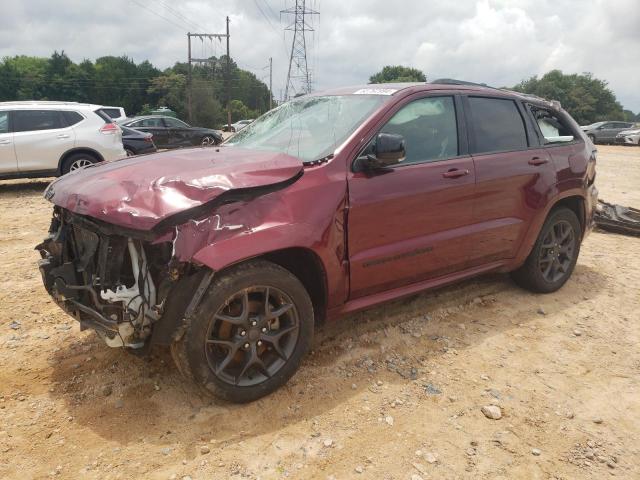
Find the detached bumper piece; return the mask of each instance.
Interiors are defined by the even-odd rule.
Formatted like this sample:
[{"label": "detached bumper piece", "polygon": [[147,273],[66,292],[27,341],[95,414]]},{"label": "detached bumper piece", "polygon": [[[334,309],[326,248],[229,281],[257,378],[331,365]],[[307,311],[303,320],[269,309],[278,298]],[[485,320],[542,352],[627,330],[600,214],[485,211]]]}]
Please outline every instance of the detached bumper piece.
[{"label": "detached bumper piece", "polygon": [[149,244],[141,240],[116,234],[91,220],[70,213],[56,207],[48,236],[37,248],[42,258],[39,262],[39,267],[46,290],[60,307],[79,321],[82,329],[93,328],[110,347],[142,348],[151,332],[153,323],[160,318],[162,305],[157,300],[158,296],[154,278],[162,277],[160,269],[148,256],[166,264],[166,246]]},{"label": "detached bumper piece", "polygon": [[611,204],[607,203],[603,201],[599,201],[595,216],[596,226],[602,230],[634,236],[640,236],[640,210],[634,208]]}]

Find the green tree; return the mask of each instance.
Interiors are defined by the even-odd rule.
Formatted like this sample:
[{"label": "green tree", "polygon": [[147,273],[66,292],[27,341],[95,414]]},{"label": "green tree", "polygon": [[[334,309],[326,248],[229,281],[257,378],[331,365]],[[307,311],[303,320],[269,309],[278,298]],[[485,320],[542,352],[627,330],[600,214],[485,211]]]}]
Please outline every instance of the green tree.
[{"label": "green tree", "polygon": [[579,124],[584,125],[605,120],[624,120],[624,115],[622,107],[611,90],[607,87],[607,82],[593,77],[590,73],[580,74],[564,74],[559,70],[552,70],[539,78],[535,76],[516,85],[513,89],[520,92],[536,95],[547,99],[560,101],[564,109],[568,111]]},{"label": "green tree", "polygon": [[373,75],[369,79],[369,83],[379,83],[422,82],[426,82],[426,77],[424,73],[418,69],[407,67],[396,65],[398,66],[386,66],[379,72]]}]

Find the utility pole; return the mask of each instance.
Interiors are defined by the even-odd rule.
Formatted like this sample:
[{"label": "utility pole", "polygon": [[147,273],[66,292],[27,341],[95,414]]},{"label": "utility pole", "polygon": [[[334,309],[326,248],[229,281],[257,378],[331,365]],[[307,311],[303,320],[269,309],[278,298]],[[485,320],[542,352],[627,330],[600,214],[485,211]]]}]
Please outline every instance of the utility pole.
[{"label": "utility pole", "polygon": [[295,0],[295,6],[281,11],[281,14],[293,15],[294,19],[292,24],[284,29],[294,31],[293,35],[287,80],[285,90],[285,101],[299,94],[306,94],[311,92],[311,79],[308,67],[306,51],[306,43],[305,32],[314,30],[311,25],[307,23],[305,17],[312,15],[319,15],[319,12],[306,8],[305,0]]},{"label": "utility pole", "polygon": [[187,104],[188,118],[190,124],[193,120],[192,109],[192,68],[191,45],[191,35],[188,31],[188,68],[187,91]]},{"label": "utility pole", "polygon": [[188,33],[188,68],[187,91],[187,110],[189,119],[189,123],[193,121],[192,101],[192,66],[193,62],[208,64],[212,64],[212,68],[214,68],[216,60],[209,58],[196,58],[192,57],[191,40],[193,37],[198,38],[203,42],[205,38],[212,41],[215,39],[221,40],[222,38],[226,38],[227,46],[227,73],[226,77],[227,89],[227,111],[229,112],[229,99],[230,95],[229,74],[230,69],[229,56],[229,41],[230,37],[229,32],[229,19],[227,16],[227,23],[226,34],[200,33]]},{"label": "utility pole", "polygon": [[231,117],[230,100],[231,96],[230,61],[230,45],[229,40],[230,36],[229,31],[229,25],[230,21],[227,15],[226,20],[227,55],[226,64],[226,91],[227,121],[228,119],[227,126],[231,126]]},{"label": "utility pole", "polygon": [[272,80],[273,64],[272,57],[270,57],[269,60],[269,95],[270,93],[269,102],[269,109],[270,111],[273,107],[273,97],[272,84]]}]

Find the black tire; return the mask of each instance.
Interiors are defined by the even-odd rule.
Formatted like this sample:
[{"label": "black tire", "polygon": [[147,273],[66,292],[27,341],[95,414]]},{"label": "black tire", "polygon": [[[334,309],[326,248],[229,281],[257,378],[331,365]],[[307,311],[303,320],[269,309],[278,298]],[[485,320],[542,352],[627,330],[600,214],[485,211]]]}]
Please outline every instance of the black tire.
[{"label": "black tire", "polygon": [[73,170],[96,163],[100,160],[97,157],[91,154],[82,152],[80,153],[76,153],[71,155],[64,160],[62,164],[61,171],[62,175],[66,174]]},{"label": "black tire", "polygon": [[596,139],[595,135],[591,134],[589,134],[587,135],[590,140],[591,140],[594,145],[596,144]]},{"label": "black tire", "polygon": [[[171,353],[180,372],[210,393],[224,400],[241,403],[253,401],[272,392],[287,382],[296,371],[312,343],[314,324],[313,306],[307,292],[301,282],[289,271],[273,263],[261,260],[254,260],[231,268],[215,277],[180,340],[171,345]],[[270,317],[277,312],[283,312],[274,318]]]},{"label": "black tire", "polygon": [[217,140],[215,139],[217,138],[212,135],[205,135],[201,138],[200,143],[200,145],[204,147],[217,145]]},{"label": "black tire", "polygon": [[551,293],[561,288],[571,276],[579,255],[582,233],[580,223],[574,212],[567,208],[562,207],[552,211],[544,223],[534,246],[523,266],[511,273],[512,277],[517,285],[537,293]]},{"label": "black tire", "polygon": [[133,150],[129,148],[125,148],[126,155],[129,157],[131,156],[135,156],[136,154],[137,153]]}]

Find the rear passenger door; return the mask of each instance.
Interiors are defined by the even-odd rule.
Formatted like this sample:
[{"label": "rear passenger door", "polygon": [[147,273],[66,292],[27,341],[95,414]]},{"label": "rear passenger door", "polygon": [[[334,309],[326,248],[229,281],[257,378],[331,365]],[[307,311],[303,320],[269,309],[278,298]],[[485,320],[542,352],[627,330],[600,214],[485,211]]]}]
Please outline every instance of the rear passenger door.
[{"label": "rear passenger door", "polygon": [[17,164],[13,141],[13,134],[9,128],[9,111],[0,111],[0,174],[8,174],[17,172]]},{"label": "rear passenger door", "polygon": [[476,193],[473,212],[475,233],[469,266],[477,266],[514,257],[527,232],[531,220],[545,208],[556,180],[554,167],[550,157],[545,150],[539,146],[537,138],[533,138],[531,122],[522,104],[510,98],[467,96],[464,101],[469,133],[469,141],[476,172]]},{"label": "rear passenger door", "polygon": [[75,133],[73,128],[69,127],[62,111],[29,109],[31,110],[16,110],[12,112],[11,124],[14,135],[13,139],[19,172],[54,171],[58,169],[59,161],[65,152],[73,148],[75,144]]},{"label": "rear passenger door", "polygon": [[166,148],[169,143],[169,130],[163,122],[161,117],[151,117],[149,118],[139,120],[126,125],[127,126],[134,129],[152,134],[154,143],[161,148]]}]

